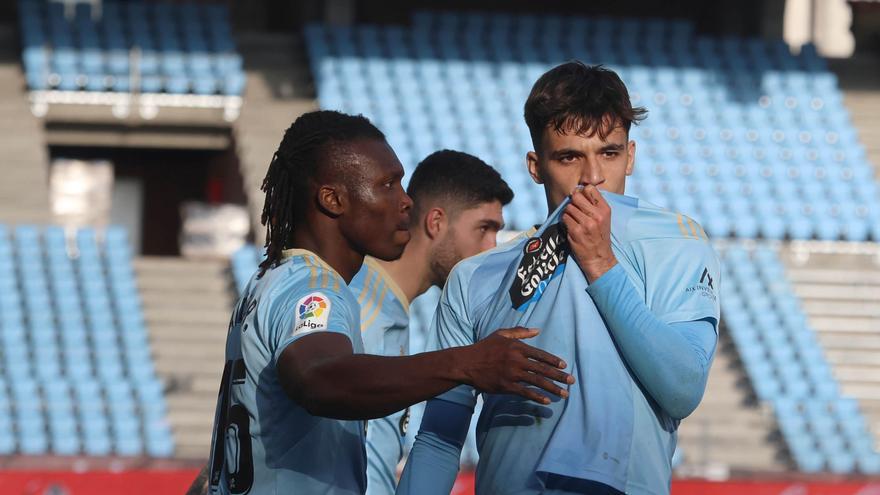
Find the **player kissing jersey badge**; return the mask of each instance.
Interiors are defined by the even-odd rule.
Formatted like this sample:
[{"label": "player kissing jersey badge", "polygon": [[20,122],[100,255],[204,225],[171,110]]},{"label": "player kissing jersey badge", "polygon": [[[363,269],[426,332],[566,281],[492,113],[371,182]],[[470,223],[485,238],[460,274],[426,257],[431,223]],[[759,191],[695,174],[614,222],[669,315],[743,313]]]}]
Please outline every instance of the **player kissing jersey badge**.
[{"label": "player kissing jersey badge", "polygon": [[510,298],[514,309],[522,312],[529,304],[538,300],[552,279],[558,274],[562,273],[561,268],[566,264],[568,253],[567,240],[561,225],[557,223],[549,227],[538,237],[530,238],[525,244],[522,258],[516,270],[516,275],[509,291]]},{"label": "player kissing jersey badge", "polygon": [[331,308],[331,303],[330,299],[320,292],[315,292],[306,296],[299,300],[296,306],[296,314],[293,335],[327,329],[327,325]]}]

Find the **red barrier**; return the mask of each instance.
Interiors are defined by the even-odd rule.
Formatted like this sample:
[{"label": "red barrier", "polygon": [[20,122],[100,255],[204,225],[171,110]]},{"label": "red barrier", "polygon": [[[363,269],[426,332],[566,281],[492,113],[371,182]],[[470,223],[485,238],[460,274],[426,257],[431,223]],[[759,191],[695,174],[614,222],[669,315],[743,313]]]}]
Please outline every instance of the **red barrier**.
[{"label": "red barrier", "polygon": [[[119,472],[95,471],[80,473],[65,471],[0,471],[0,495],[36,495],[53,494],[76,495],[132,495],[183,494],[199,471],[194,469],[173,470],[131,470]],[[814,481],[737,481],[713,482],[698,480],[674,480],[671,495],[880,495],[880,482],[862,481],[826,482]],[[473,495],[473,473],[461,473],[451,495]]]},{"label": "red barrier", "polygon": [[183,494],[198,473],[198,469],[184,469],[180,470],[142,470],[117,472],[95,471],[80,473],[65,471],[0,471],[0,495],[42,495],[46,494],[83,495],[130,495]]},{"label": "red barrier", "polygon": [[806,482],[794,481],[736,481],[714,482],[691,480],[675,480],[672,487],[672,495],[836,495],[880,495],[880,481],[848,481],[832,482],[810,481]]}]

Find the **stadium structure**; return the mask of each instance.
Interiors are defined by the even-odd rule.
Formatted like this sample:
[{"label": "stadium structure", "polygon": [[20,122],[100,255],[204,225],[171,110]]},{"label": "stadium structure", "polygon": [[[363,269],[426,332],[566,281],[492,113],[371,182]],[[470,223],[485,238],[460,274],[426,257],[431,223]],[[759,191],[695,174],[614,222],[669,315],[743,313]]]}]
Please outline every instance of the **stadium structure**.
[{"label": "stadium structure", "polygon": [[[468,151],[498,168],[517,195],[504,212],[509,227],[519,231],[543,220],[545,197],[526,172],[523,155],[532,147],[521,109],[533,81],[554,64],[575,58],[615,69],[650,116],[631,132],[637,143],[636,167],[626,192],[699,220],[724,259],[721,338],[703,403],[680,427],[673,493],[780,493],[797,486],[805,493],[853,493],[880,485],[880,183],[880,2],[840,0],[700,1],[595,3],[470,2],[280,1],[20,0],[0,6],[0,172],[0,490],[4,493],[182,493],[207,458],[231,305],[261,258],[261,180],[284,131],[300,113],[321,107],[366,115],[382,130],[409,173],[423,156],[442,148]],[[412,314],[413,352],[421,348],[437,297],[436,290],[415,301]],[[471,439],[463,457],[462,494],[469,491],[467,469],[477,458]],[[684,235],[703,236],[693,224],[681,223]]]}]

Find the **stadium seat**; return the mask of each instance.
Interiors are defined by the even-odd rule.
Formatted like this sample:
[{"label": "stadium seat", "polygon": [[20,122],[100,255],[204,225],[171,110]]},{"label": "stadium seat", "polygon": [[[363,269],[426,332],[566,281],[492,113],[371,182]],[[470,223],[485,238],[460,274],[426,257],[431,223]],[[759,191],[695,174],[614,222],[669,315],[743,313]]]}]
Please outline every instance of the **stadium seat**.
[{"label": "stadium seat", "polygon": [[[0,453],[72,455],[140,455],[148,444],[147,456],[173,456],[173,439],[167,430],[140,428],[146,421],[164,423],[167,408],[149,351],[139,299],[135,287],[127,238],[124,230],[109,228],[106,242],[99,242],[95,230],[82,228],[73,236],[81,255],[75,259],[66,252],[67,239],[63,230],[57,227],[20,226],[12,230],[0,224],[0,260],[7,259],[12,262],[0,265],[0,339],[2,343],[0,366],[0,418]],[[138,407],[134,390],[146,406]],[[107,419],[108,412],[114,418],[113,429]],[[155,441],[146,436],[156,433]]]},{"label": "stadium seat", "polygon": [[[33,90],[92,91],[128,92],[132,90],[130,77],[134,67],[141,79],[140,91],[150,93],[156,92],[187,93],[190,89],[199,94],[213,94],[217,87],[216,80],[224,80],[223,89],[226,95],[240,95],[243,89],[244,77],[240,55],[235,52],[226,4],[163,4],[148,9],[141,2],[121,3],[105,2],[101,20],[92,17],[87,4],[76,4],[76,15],[71,18],[65,17],[60,3],[48,0],[20,1],[20,21],[23,50],[22,57],[28,87]],[[196,76],[192,85],[185,74]],[[186,19],[179,26],[178,19]]]},{"label": "stadium seat", "polygon": [[[535,31],[548,17],[421,12],[414,15],[412,27],[359,26],[347,29],[309,24],[304,31],[321,107],[365,114],[383,129],[400,156],[408,172],[423,155],[441,146],[460,148],[490,158],[514,186],[528,185],[521,163],[522,150],[530,149],[528,133],[511,133],[509,129],[522,128],[521,116],[496,101],[520,109],[532,81],[556,60],[587,57],[592,53],[603,53],[607,64],[618,54],[615,45],[628,46],[621,63],[612,63],[629,85],[634,100],[648,107],[650,117],[632,133],[640,143],[632,187],[643,199],[703,219],[704,227],[713,237],[874,240],[880,229],[844,210],[844,203],[853,199],[842,184],[830,193],[813,177],[830,174],[834,163],[848,163],[846,177],[863,177],[866,191],[851,210],[867,211],[879,207],[872,173],[843,104],[835,78],[817,55],[792,56],[785,46],[756,39],[729,40],[697,37],[686,21],[669,43],[644,46],[632,43],[626,33],[650,30],[658,40],[665,39],[668,20],[603,19],[597,24],[609,35],[590,37],[561,50],[555,32]],[[508,211],[514,229],[522,229],[539,219],[543,204],[537,187],[516,187],[517,195]],[[645,164],[659,166],[663,179],[686,187],[641,188]],[[517,34],[530,43],[509,45],[507,25],[528,26]],[[463,60],[457,53],[483,53],[487,37],[495,53]],[[727,189],[717,207],[692,199],[717,197],[718,189]],[[452,37],[462,24],[485,32]],[[671,67],[662,62],[672,55],[690,63]],[[842,211],[834,218],[819,214],[829,206]],[[571,22],[593,26],[595,19],[581,18]],[[711,166],[713,171],[704,181],[698,171]],[[492,135],[497,154],[490,150],[485,135]],[[426,110],[436,124],[422,126]],[[722,65],[738,68],[734,72],[720,72]],[[693,113],[692,108],[709,108],[713,110]],[[756,205],[754,199],[774,199]],[[387,37],[397,41],[392,45],[383,42]],[[804,208],[792,201],[807,200]],[[825,132],[830,122],[836,133]],[[784,173],[786,163],[793,173]]]}]

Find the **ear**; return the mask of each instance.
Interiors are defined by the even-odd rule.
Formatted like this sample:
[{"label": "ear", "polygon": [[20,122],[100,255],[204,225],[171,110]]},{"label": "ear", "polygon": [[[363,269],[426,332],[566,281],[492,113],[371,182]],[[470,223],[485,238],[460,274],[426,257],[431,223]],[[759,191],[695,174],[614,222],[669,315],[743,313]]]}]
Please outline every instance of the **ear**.
[{"label": "ear", "polygon": [[318,187],[317,198],[318,205],[323,211],[331,216],[336,217],[341,216],[345,211],[348,205],[346,188],[342,185],[322,185]]},{"label": "ear", "polygon": [[540,184],[544,183],[543,179],[541,175],[541,168],[539,164],[539,157],[535,151],[529,151],[526,156],[526,163],[529,174],[535,183]]},{"label": "ear", "polygon": [[629,140],[627,147],[627,155],[626,176],[631,176],[634,170],[634,161],[636,148],[636,144],[634,140]]},{"label": "ear", "polygon": [[423,221],[425,231],[429,239],[436,239],[442,236],[447,227],[448,217],[444,209],[437,207],[432,207],[426,214]]}]

